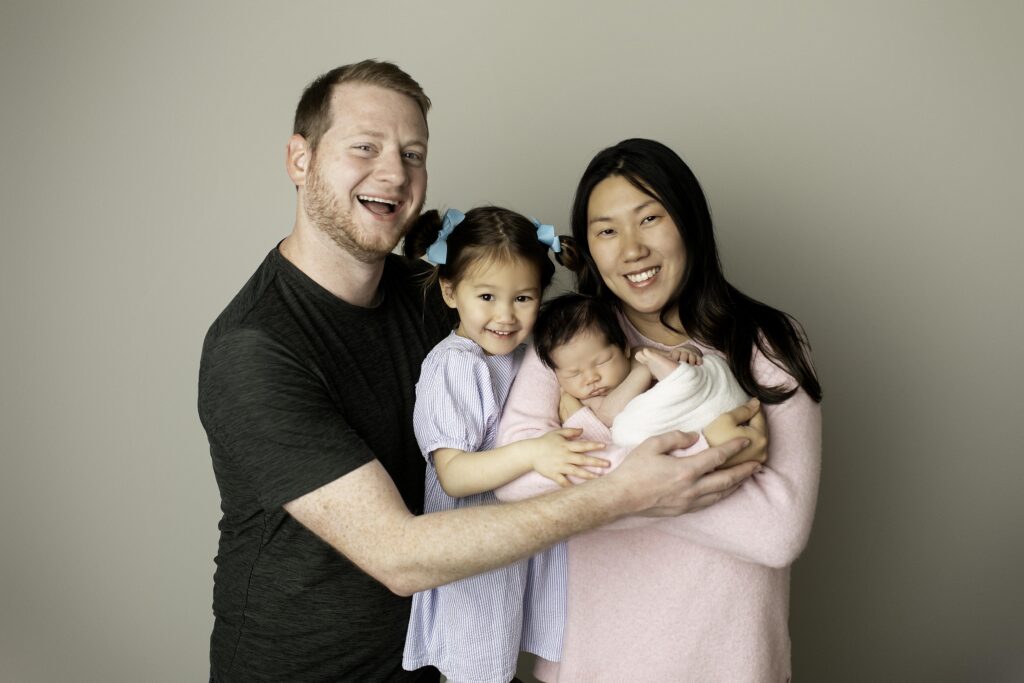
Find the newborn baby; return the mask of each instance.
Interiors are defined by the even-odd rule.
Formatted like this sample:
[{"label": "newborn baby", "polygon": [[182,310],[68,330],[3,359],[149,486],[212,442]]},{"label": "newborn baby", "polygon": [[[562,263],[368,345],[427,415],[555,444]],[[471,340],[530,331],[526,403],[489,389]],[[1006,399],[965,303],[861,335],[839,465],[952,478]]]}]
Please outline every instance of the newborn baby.
[{"label": "newborn baby", "polygon": [[534,341],[538,355],[554,372],[562,391],[559,414],[562,421],[585,405],[605,424],[611,427],[613,440],[617,445],[632,446],[651,436],[675,429],[683,431],[699,431],[718,416],[746,402],[750,398],[739,385],[724,359],[716,355],[704,356],[696,346],[688,343],[665,352],[641,347],[631,358],[629,347],[612,306],[598,299],[577,294],[568,294],[544,303],[534,329]]}]

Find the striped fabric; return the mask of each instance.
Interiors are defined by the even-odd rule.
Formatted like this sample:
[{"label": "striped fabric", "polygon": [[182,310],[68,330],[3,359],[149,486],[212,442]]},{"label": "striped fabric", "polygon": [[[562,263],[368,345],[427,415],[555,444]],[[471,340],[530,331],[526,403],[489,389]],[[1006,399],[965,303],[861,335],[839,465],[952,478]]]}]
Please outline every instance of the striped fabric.
[{"label": "striped fabric", "polygon": [[[436,666],[453,683],[505,683],[513,677],[520,648],[554,662],[560,658],[565,611],[566,547],[562,543],[544,553],[518,563],[414,595],[402,666],[410,670],[429,665]],[[427,354],[416,389],[414,428],[420,448],[427,458],[424,509],[429,512],[498,503],[492,492],[456,499],[445,494],[428,454],[441,447],[477,452],[493,448],[502,407],[523,356],[524,346],[505,356],[487,356],[476,343],[453,333]]]}]

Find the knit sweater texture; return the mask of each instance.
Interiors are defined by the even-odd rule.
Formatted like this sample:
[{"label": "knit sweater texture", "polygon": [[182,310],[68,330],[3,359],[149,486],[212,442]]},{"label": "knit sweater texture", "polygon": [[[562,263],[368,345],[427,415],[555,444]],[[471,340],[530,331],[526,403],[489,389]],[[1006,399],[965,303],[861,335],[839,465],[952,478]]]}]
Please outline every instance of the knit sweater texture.
[{"label": "knit sweater texture", "polygon": [[[535,676],[549,683],[618,683],[622,681],[669,682],[778,683],[791,680],[789,628],[790,566],[807,544],[814,514],[821,463],[821,406],[801,390],[782,404],[762,406],[769,432],[768,459],[762,471],[748,480],[731,496],[706,509],[672,518],[629,518],[568,540],[568,606],[561,663],[538,661]],[[505,406],[498,437],[499,445],[540,435],[558,427],[558,381],[531,349],[525,358]],[[531,472],[495,492],[501,500],[519,500],[554,489],[554,483]],[[609,429],[586,407],[570,417],[564,426],[583,428],[583,438],[611,443]],[[794,386],[795,380],[756,350],[752,368],[760,384]],[[631,345],[669,349],[645,338],[627,323],[623,324]],[[611,446],[597,454],[617,465],[627,456],[627,448]],[[708,447],[703,437],[685,453],[693,454]],[[704,353],[719,353],[705,346]]]}]

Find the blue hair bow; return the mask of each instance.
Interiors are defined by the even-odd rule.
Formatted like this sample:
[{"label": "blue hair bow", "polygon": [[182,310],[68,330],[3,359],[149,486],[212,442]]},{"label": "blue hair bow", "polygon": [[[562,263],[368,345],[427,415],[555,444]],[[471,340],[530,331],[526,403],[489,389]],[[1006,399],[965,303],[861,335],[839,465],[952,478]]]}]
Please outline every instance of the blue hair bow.
[{"label": "blue hair bow", "polygon": [[531,218],[532,223],[537,227],[537,237],[540,242],[548,246],[554,253],[560,253],[561,250],[559,237],[555,233],[554,226],[549,224],[542,224],[536,219]]},{"label": "blue hair bow", "polygon": [[465,216],[462,212],[454,209],[448,209],[443,217],[442,226],[436,239],[428,248],[425,255],[427,261],[436,266],[445,264],[447,257],[447,240],[457,225],[458,225],[464,220]]}]

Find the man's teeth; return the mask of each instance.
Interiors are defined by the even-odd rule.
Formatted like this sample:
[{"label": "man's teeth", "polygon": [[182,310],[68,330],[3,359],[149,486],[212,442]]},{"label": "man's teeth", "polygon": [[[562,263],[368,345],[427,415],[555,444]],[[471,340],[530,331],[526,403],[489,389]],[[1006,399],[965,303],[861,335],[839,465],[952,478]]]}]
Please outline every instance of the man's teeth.
[{"label": "man's teeth", "polygon": [[387,204],[393,206],[397,206],[398,202],[396,201],[378,197],[366,195],[358,195],[357,198],[358,199],[365,202],[367,201]]},{"label": "man's teeth", "polygon": [[660,266],[638,273],[628,274],[625,276],[630,282],[637,283],[643,282],[649,279],[655,275],[660,271]]}]

